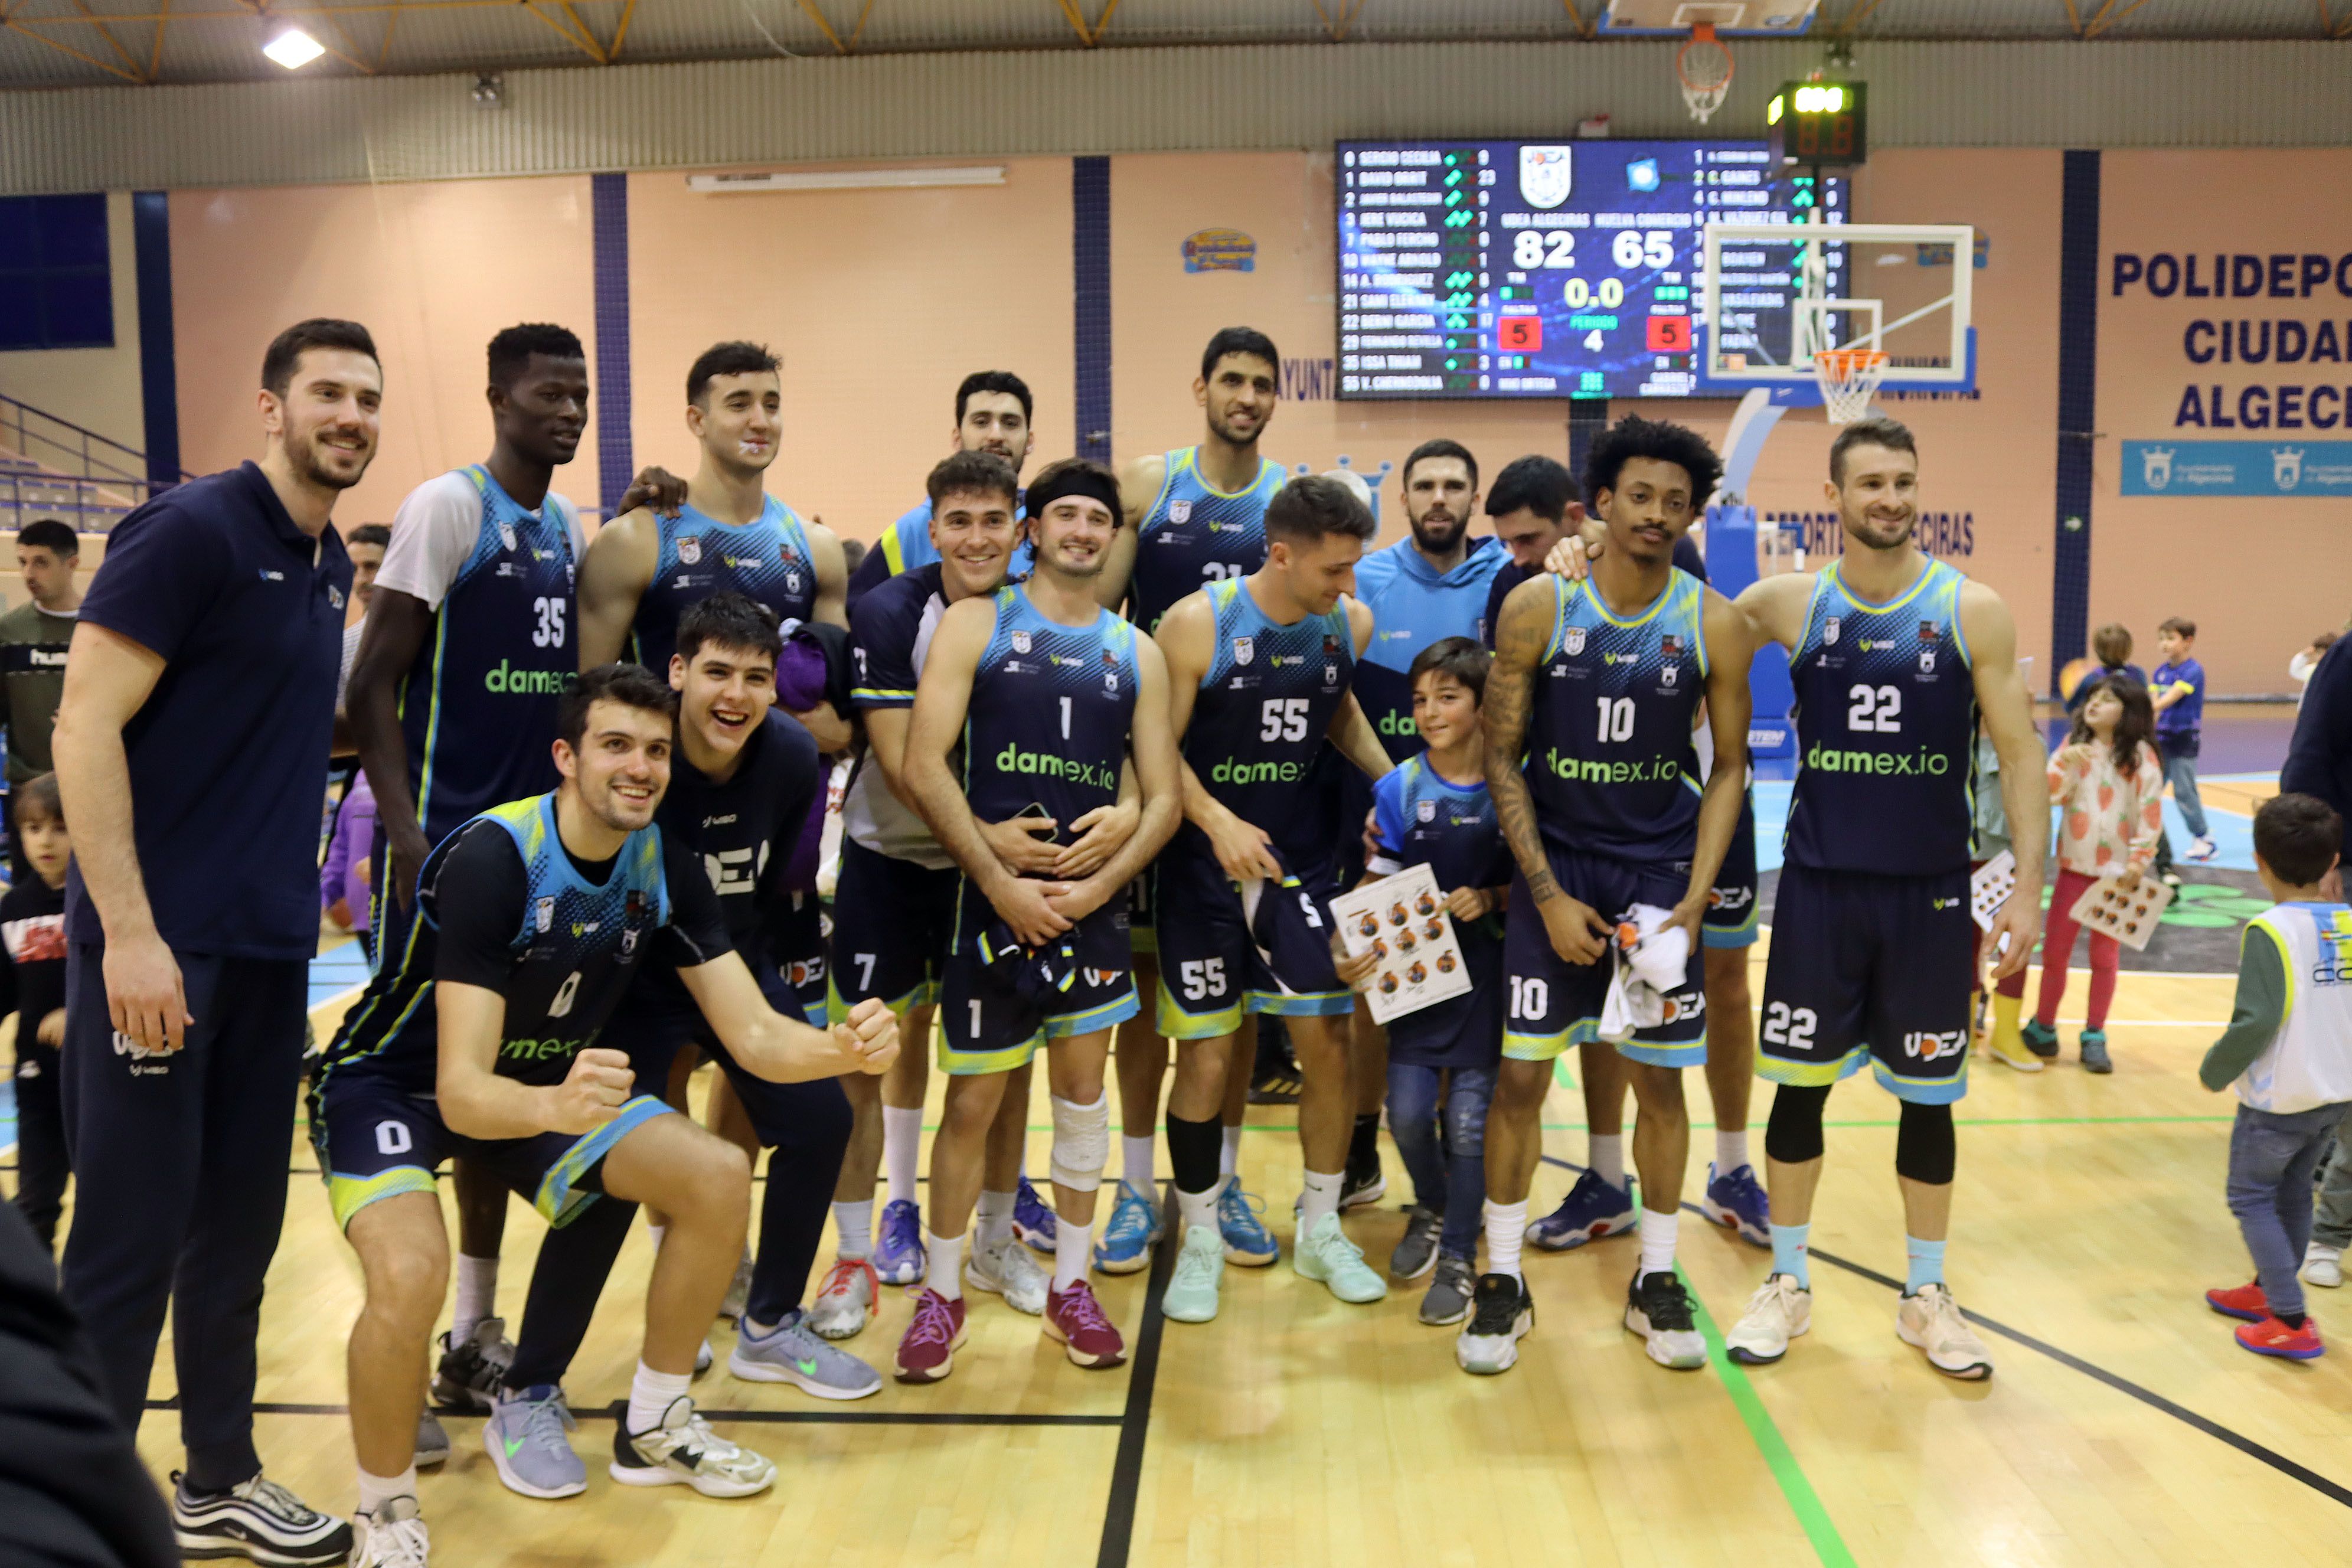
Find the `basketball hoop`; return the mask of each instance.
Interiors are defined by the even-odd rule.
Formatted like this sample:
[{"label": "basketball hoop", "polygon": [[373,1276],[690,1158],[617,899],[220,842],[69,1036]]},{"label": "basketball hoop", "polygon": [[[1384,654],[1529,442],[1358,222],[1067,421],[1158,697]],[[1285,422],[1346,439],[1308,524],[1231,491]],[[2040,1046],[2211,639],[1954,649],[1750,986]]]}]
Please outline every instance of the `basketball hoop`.
[{"label": "basketball hoop", "polygon": [[1812,357],[1828,423],[1843,426],[1865,418],[1872,400],[1888,368],[1889,354],[1874,349],[1838,348],[1815,352]]},{"label": "basketball hoop", "polygon": [[1692,37],[1677,51],[1675,67],[1683,98],[1694,120],[1705,123],[1723,101],[1732,81],[1734,66],[1730,51],[1717,38],[1713,22],[1700,22],[1694,25]]}]

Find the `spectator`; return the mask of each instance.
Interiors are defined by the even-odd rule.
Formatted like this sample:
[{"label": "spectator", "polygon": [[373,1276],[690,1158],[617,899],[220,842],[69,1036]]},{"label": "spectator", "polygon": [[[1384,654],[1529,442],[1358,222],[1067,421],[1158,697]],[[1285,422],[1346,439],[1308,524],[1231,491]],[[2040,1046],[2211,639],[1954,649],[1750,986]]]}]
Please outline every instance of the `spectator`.
[{"label": "spectator", "polygon": [[2317,635],[2305,649],[2299,650],[2291,658],[2287,671],[2296,685],[2296,700],[2299,711],[2310,677],[2326,652],[2338,638],[2339,633],[2327,630]]},{"label": "spectator", "polygon": [[2066,711],[2070,718],[2078,713],[2096,681],[2103,676],[2124,675],[2146,688],[2148,680],[2145,670],[2129,661],[2135,644],[2128,628],[2117,623],[2110,623],[2098,627],[2092,635],[2092,649],[2101,667],[2079,681],[2066,701]]},{"label": "spectator", "polygon": [[329,921],[352,932],[372,962],[375,956],[372,934],[372,856],[376,820],[374,798],[363,772],[356,775],[343,801],[320,872],[320,901]]},{"label": "spectator", "polygon": [[65,1023],[64,884],[71,851],[53,774],[41,774],[15,791],[22,850],[30,869],[0,896],[0,1016],[16,1015],[15,1078],[18,1130],[18,1180],[16,1202],[45,1247],[53,1247],[69,1174],[60,1092],[59,1052]]},{"label": "spectator", "polygon": [[391,538],[390,527],[381,523],[365,523],[352,530],[346,542],[346,549],[352,559],[353,574],[352,598],[359,613],[343,632],[336,699],[338,711],[341,710],[373,596],[376,577],[382,567]]},{"label": "spectator", "polygon": [[[79,539],[72,528],[59,520],[45,519],[26,524],[16,535],[16,558],[30,600],[0,616],[0,722],[8,730],[5,776],[11,795],[24,782],[51,770],[51,734],[63,686],[65,661],[82,597],[76,580]],[[28,869],[10,826],[12,879],[23,880]]]},{"label": "spectator", "polygon": [[2157,717],[2156,739],[2162,753],[2166,778],[2172,787],[2176,806],[2193,840],[2184,858],[2196,863],[2210,861],[2217,851],[2209,833],[2198,789],[2197,762],[2200,747],[2202,708],[2206,693],[2206,674],[2192,652],[2198,630],[2193,621],[2176,616],[2159,624],[2158,647],[2164,658],[2154,672],[2151,694]]}]

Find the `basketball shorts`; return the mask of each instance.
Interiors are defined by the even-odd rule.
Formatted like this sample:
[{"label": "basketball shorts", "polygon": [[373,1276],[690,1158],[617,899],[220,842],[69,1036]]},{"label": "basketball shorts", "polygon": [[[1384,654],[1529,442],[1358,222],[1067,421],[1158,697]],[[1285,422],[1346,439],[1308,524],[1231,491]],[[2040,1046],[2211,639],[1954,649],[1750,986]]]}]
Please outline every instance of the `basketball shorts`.
[{"label": "basketball shorts", "polygon": [[[599,1044],[627,1052],[638,1089],[658,1095],[668,1083],[671,1065],[679,1048],[691,1045],[726,1074],[763,1148],[797,1147],[825,1137],[835,1110],[846,1115],[846,1100],[838,1078],[781,1083],[760,1078],[732,1057],[675,975],[645,975],[631,988],[599,1037]],[[787,1017],[797,1016],[806,999],[778,969],[763,962],[753,966],[753,976],[769,1005]],[[822,1002],[810,1018],[814,1026],[826,1027]]]},{"label": "basketball shorts", "polygon": [[1813,1087],[1832,1085],[1869,1060],[1882,1086],[1903,1100],[1924,1103],[1957,1102],[1966,1092],[1972,925],[1968,869],[1922,876],[1886,876],[1787,866],[1780,874],[1764,996],[1757,1071],[1772,1082]]},{"label": "basketball shorts", "polygon": [[[1139,1010],[1131,973],[1132,952],[1125,907],[1117,901],[1088,915],[1052,948],[1034,952],[973,936],[961,941],[944,966],[937,1065],[949,1075],[975,1076],[1012,1071],[1031,1061],[1039,1048],[1051,1041],[1106,1030],[1136,1016]],[[974,889],[965,894],[984,910],[987,902]],[[1002,927],[966,910],[968,921]]]},{"label": "basketball shorts", "polygon": [[614,1119],[583,1137],[552,1131],[521,1139],[486,1141],[464,1137],[446,1129],[433,1097],[411,1093],[382,1077],[354,1067],[329,1070],[314,1089],[310,1108],[312,1141],[339,1227],[369,1205],[402,1193],[436,1191],[434,1172],[445,1160],[460,1154],[493,1172],[500,1182],[532,1204],[552,1226],[565,1226],[602,1193],[601,1162],[631,1131],[671,1109],[655,1095],[640,1093],[623,1104]]},{"label": "basketball shorts", "polygon": [[1156,934],[1153,919],[1157,880],[1157,862],[1146,867],[1129,885],[1126,895],[1131,952],[1139,954],[1157,953]]},{"label": "basketball shorts", "polygon": [[793,907],[783,914],[772,941],[774,957],[793,994],[801,1016],[814,1026],[824,1027],[829,1020],[827,966],[822,900],[814,890],[791,893]]},{"label": "basketball shorts", "polygon": [[1335,1017],[1353,1011],[1355,997],[1336,975],[1328,944],[1332,928],[1329,902],[1339,889],[1329,866],[1299,866],[1279,880],[1260,880],[1246,889],[1232,881],[1202,840],[1191,845],[1181,840],[1160,857],[1157,909],[1160,980],[1155,1022],[1161,1034],[1179,1040],[1214,1038],[1237,1033],[1245,1014]]},{"label": "basketball shorts", "polygon": [[898,1014],[937,1001],[940,975],[953,941],[957,890],[961,879],[956,868],[936,869],[882,855],[845,837],[834,908],[833,951],[827,994],[828,1017],[838,1022],[856,1002],[878,996]]},{"label": "basketball shorts", "polygon": [[1713,885],[1702,927],[1703,946],[1712,949],[1736,949],[1754,945],[1759,934],[1758,864],[1752,789],[1744,798],[1736,831]]},{"label": "basketball shorts", "polygon": [[[1574,964],[1558,955],[1522,875],[1515,872],[1506,926],[1505,969],[1509,991],[1502,1055],[1512,1059],[1547,1061],[1575,1047],[1596,1041],[1613,970],[1608,956],[1590,964]],[[1636,903],[1672,908],[1687,891],[1687,864],[1679,874],[1666,862],[1646,864],[1565,850],[1546,845],[1553,878],[1566,894],[1593,908],[1605,920],[1617,921]],[[1702,950],[1691,951],[1681,986],[1665,998],[1665,1021],[1615,1046],[1627,1059],[1669,1068],[1701,1066],[1706,1058]]]}]

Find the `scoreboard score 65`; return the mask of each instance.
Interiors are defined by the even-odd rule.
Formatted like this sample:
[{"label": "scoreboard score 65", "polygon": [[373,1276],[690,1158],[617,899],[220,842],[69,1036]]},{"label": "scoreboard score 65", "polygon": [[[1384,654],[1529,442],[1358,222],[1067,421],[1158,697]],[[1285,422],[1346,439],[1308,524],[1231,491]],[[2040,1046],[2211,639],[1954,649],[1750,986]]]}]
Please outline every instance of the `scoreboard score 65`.
[{"label": "scoreboard score 65", "polygon": [[[1698,395],[1692,329],[1699,306],[1700,240],[1706,222],[1850,222],[1843,179],[1783,173],[1764,141],[1341,142],[1337,149],[1339,397],[1342,399],[1673,397]],[[1747,295],[1793,292],[1793,279],[1743,276]]]}]

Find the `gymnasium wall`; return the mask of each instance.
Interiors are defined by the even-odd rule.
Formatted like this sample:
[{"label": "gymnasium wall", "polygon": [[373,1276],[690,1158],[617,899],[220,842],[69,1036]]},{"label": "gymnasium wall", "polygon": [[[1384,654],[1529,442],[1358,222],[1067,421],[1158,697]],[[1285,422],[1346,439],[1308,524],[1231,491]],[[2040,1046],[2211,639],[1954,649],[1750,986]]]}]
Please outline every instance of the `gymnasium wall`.
[{"label": "gymnasium wall", "polygon": [[[118,190],[108,195],[107,211],[114,342],[111,347],[0,353],[0,393],[136,449],[144,449],[144,431],[140,383],[141,352],[131,193]],[[55,455],[44,447],[37,454],[45,458]]]}]

